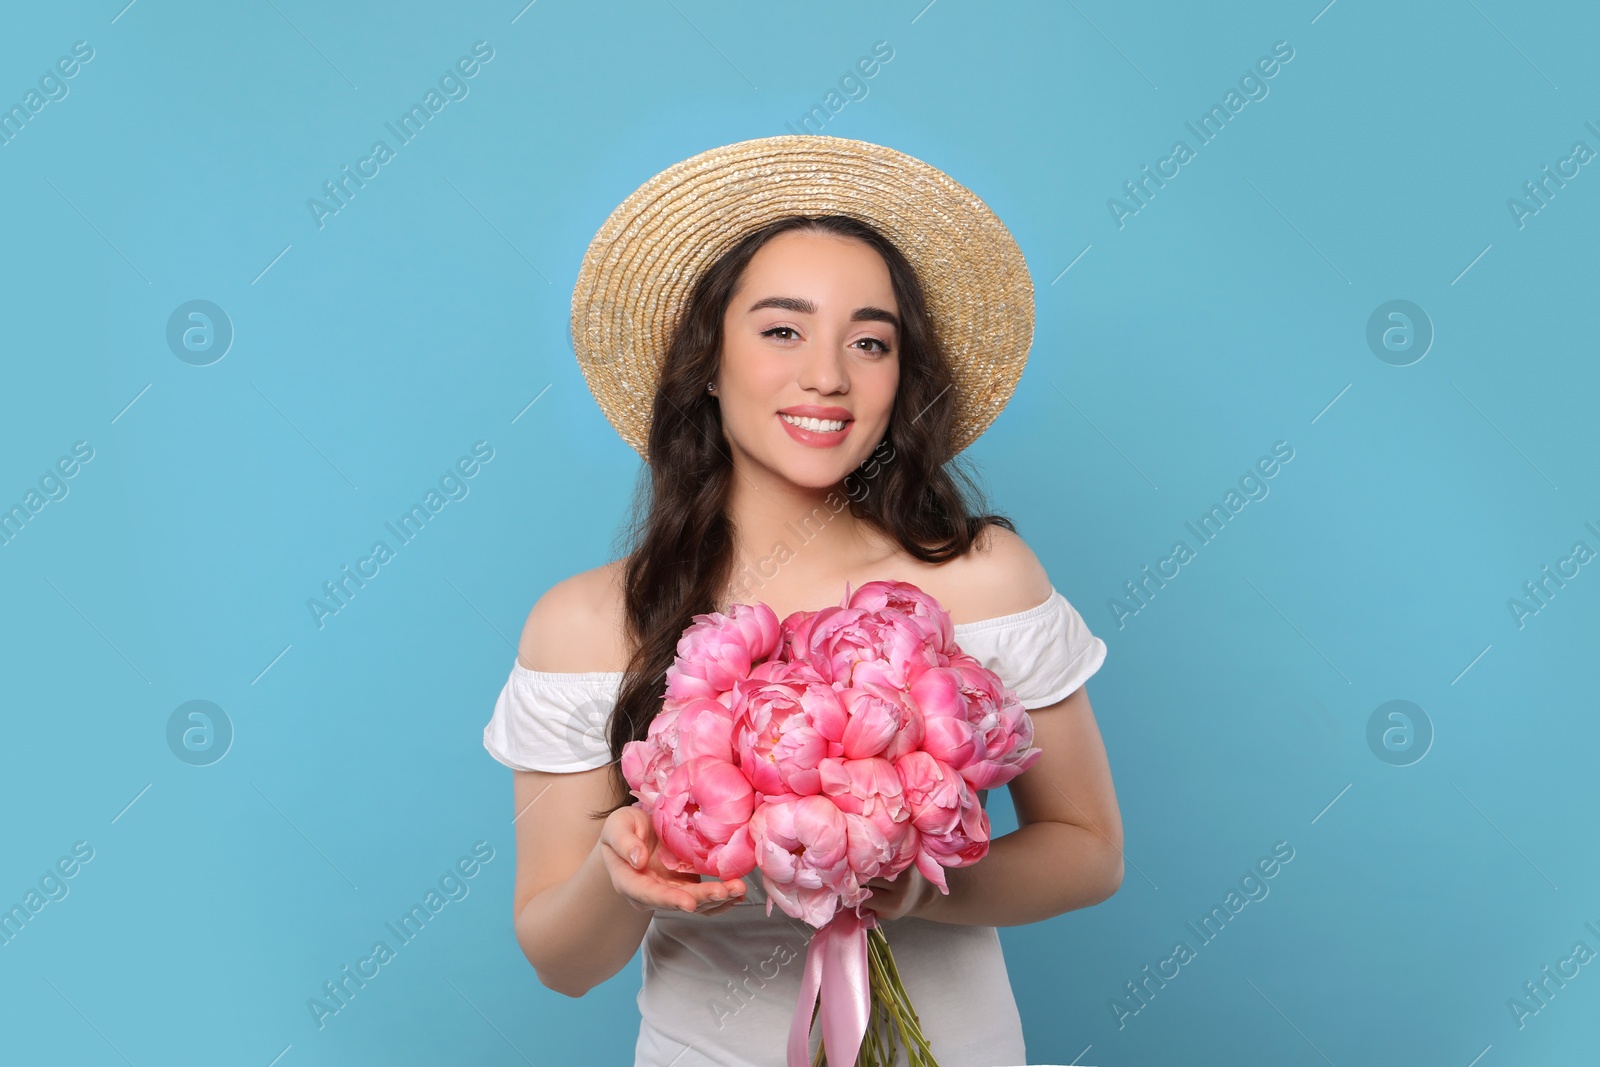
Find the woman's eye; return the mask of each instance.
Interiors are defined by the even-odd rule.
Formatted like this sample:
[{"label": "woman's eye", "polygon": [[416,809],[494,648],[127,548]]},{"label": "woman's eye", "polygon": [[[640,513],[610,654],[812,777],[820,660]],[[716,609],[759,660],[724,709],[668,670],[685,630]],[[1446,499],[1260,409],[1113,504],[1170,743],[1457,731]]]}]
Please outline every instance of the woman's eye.
[{"label": "woman's eye", "polygon": [[[786,326],[777,326],[761,332],[761,336],[774,338],[785,341],[797,339],[798,332],[795,328]],[[856,344],[876,345],[876,349],[868,349],[878,354],[887,354],[890,350],[889,346],[880,339],[872,337],[863,337]]]}]

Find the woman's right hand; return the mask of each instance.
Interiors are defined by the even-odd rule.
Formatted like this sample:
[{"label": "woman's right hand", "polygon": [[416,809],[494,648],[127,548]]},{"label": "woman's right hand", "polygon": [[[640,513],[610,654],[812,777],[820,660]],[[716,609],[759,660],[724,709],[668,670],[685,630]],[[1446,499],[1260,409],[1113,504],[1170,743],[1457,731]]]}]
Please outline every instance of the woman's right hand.
[{"label": "woman's right hand", "polygon": [[613,811],[607,818],[597,844],[616,892],[639,911],[668,908],[707,915],[714,914],[733,906],[748,888],[742,878],[725,881],[701,881],[699,874],[674,871],[663,864],[656,849],[659,842],[650,817],[636,804]]}]

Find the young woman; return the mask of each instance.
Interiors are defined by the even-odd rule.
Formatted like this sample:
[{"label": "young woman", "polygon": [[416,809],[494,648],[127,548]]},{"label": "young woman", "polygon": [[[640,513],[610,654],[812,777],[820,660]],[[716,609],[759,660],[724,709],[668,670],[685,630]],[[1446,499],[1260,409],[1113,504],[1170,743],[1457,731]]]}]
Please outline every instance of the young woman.
[{"label": "young woman", "polygon": [[614,975],[644,947],[636,1065],[782,1067],[811,928],[768,906],[759,871],[724,882],[673,872],[660,862],[651,821],[634,804],[617,762],[625,742],[646,736],[680,635],[696,614],[761,600],[782,617],[842,602],[847,590],[881,578],[913,582],[950,611],[958,644],[996,672],[1030,710],[1041,760],[1009,784],[1019,826],[974,866],[948,869],[944,896],[913,865],[892,881],[875,878],[870,901],[941,1067],[1026,1063],[1022,1029],[995,928],[1041,921],[1107,899],[1122,882],[1122,828],[1107,759],[1083,683],[1106,653],[1005,516],[972,513],[949,461],[999,413],[1020,374],[1032,333],[1032,289],[1014,242],[980,200],[927,164],[873,144],[791,135],[718,148],[664,172],[621,205],[591,246],[574,298],[573,337],[587,378],[611,421],[647,460],[651,492],[640,500],[628,555],[555,584],[534,604],[484,741],[493,757],[514,768],[517,847],[514,922],[519,943],[545,986],[576,998]]}]

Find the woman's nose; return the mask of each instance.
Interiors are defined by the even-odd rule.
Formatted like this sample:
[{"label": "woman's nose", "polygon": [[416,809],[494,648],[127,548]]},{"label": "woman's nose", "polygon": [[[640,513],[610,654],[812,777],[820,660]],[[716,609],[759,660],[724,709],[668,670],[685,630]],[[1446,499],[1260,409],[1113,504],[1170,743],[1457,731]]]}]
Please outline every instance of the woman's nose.
[{"label": "woman's nose", "polygon": [[817,344],[803,356],[798,385],[824,393],[837,392],[848,385],[847,374],[839,353],[823,344]]}]

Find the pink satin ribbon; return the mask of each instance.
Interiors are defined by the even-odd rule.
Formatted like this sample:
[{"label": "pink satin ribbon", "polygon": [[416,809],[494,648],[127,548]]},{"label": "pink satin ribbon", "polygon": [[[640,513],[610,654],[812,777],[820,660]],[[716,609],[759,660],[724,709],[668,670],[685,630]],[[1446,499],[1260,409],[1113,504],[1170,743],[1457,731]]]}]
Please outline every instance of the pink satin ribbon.
[{"label": "pink satin ribbon", "polygon": [[871,1007],[871,992],[868,971],[868,930],[878,925],[876,913],[869,911],[863,919],[854,909],[841,909],[811,936],[801,986],[787,1044],[788,1067],[810,1067],[809,1039],[813,1012],[820,994],[820,1020],[828,1067],[854,1067],[868,1025]]}]

